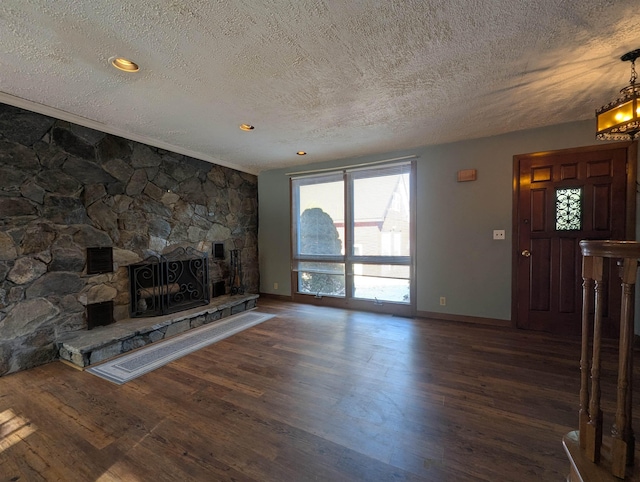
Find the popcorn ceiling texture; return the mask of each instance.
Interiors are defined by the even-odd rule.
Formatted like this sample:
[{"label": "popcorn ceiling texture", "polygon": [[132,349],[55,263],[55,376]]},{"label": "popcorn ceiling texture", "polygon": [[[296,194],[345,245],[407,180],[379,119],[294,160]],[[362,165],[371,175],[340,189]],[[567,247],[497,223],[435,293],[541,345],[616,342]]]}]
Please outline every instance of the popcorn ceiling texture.
[{"label": "popcorn ceiling texture", "polygon": [[[636,0],[524,0],[515,2],[507,0],[278,0],[218,2],[183,0],[52,2],[48,0],[4,0],[0,22],[1,101],[16,105],[28,101],[35,110],[48,108],[104,125],[107,131],[164,143],[208,160],[252,172],[299,163],[358,156],[498,134],[593,117],[595,108],[612,100],[628,79],[628,65],[618,61],[621,54],[638,47],[640,15]],[[143,67],[139,74],[126,74],[109,67],[108,58],[115,55],[130,57]],[[255,131],[247,134],[236,127],[245,121],[257,126]],[[294,155],[300,148],[311,153],[305,159]]]}]

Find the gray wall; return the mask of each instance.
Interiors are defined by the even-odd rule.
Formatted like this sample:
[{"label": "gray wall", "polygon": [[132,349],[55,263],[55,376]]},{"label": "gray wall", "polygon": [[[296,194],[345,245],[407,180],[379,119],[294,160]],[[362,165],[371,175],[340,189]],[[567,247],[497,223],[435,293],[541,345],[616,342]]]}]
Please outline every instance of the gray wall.
[{"label": "gray wall", "polygon": [[[417,166],[417,310],[507,320],[511,317],[512,177],[514,155],[598,144],[594,137],[594,121],[589,120],[486,138],[382,154],[365,158],[345,159],[327,163],[310,165],[303,168],[266,171],[259,174],[259,231],[261,292],[285,295],[291,295],[290,274],[289,193],[287,172],[362,163],[414,154],[419,157]],[[457,170],[478,169],[477,182],[456,183]],[[493,241],[492,236],[493,229],[505,229],[506,241]],[[446,296],[447,306],[439,306],[440,296]],[[280,289],[274,290],[273,283],[278,283]]]}]

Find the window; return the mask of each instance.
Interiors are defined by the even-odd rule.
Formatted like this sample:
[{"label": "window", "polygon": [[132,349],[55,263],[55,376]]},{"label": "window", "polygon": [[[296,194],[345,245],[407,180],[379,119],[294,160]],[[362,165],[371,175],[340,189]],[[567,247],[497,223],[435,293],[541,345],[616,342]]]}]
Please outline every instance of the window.
[{"label": "window", "polygon": [[581,230],[582,210],[582,188],[562,188],[556,190],[556,231],[562,231]]},{"label": "window", "polygon": [[396,165],[346,171],[292,179],[292,192],[293,280],[298,294],[320,297],[328,296],[338,299],[409,305],[413,302],[411,292],[412,254],[412,197],[411,180],[413,163],[405,163]]},{"label": "window", "polygon": [[297,263],[297,291],[316,295],[345,296],[344,233],[344,182],[342,174],[309,178],[293,181],[294,230],[295,244],[294,252]]}]

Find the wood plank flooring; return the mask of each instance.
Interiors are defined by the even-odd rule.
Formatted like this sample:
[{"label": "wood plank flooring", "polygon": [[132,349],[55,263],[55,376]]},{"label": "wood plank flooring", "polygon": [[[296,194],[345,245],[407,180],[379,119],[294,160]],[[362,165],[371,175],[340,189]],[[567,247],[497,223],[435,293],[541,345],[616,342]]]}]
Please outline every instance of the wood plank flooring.
[{"label": "wood plank flooring", "polygon": [[[276,314],[275,318],[187,356],[121,387],[58,362],[0,378],[0,481],[454,481],[562,481],[568,472],[568,462],[561,445],[562,435],[577,427],[579,372],[579,340],[504,328],[422,319],[410,319],[260,299],[259,310]],[[612,379],[604,385],[605,431],[610,425],[614,393],[615,349],[606,350],[603,375]],[[640,400],[636,383],[634,400]]]}]

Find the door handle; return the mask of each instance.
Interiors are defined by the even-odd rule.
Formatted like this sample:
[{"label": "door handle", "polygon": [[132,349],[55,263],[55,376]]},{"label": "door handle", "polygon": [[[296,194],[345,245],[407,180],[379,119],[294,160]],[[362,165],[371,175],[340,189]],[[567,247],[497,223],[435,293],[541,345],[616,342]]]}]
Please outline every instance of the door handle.
[{"label": "door handle", "polygon": [[529,258],[531,256],[531,252],[528,250],[526,249],[521,252],[522,257],[523,256]]}]

